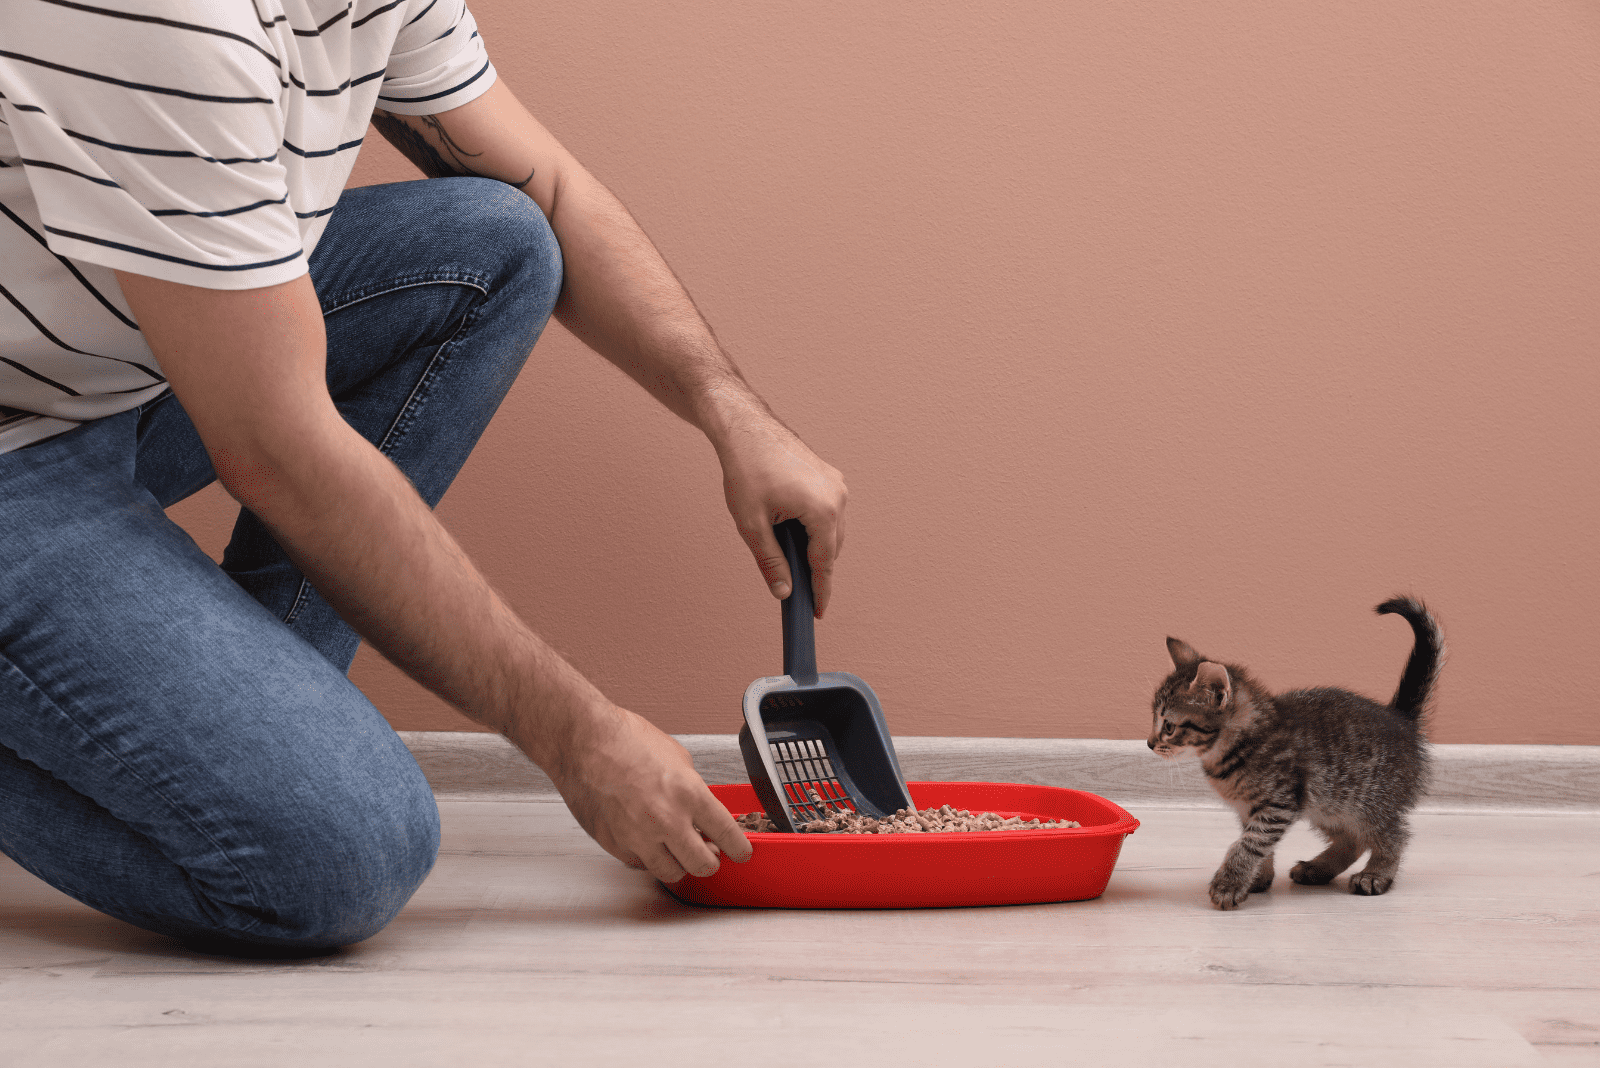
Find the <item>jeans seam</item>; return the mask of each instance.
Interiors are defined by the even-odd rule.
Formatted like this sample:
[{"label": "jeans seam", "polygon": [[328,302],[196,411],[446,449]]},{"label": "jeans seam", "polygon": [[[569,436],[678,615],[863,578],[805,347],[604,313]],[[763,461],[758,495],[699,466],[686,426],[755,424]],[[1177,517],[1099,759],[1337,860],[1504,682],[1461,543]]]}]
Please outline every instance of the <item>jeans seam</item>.
[{"label": "jeans seam", "polygon": [[[248,891],[253,909],[261,910],[260,895],[250,878],[237,864],[232,857],[210,833],[185,812],[183,807],[177,804],[124,759],[109,748],[41,687],[14,661],[0,651],[0,663],[14,672],[63,719],[70,724],[100,752],[122,768],[142,786],[174,811],[182,814],[182,819],[223,857]],[[238,933],[250,932],[260,925],[260,918],[251,916],[249,923]]]},{"label": "jeans seam", "polygon": [[453,348],[476,324],[482,306],[481,303],[462,316],[456,331],[437,348],[377,446],[380,452],[386,456],[405,434],[428,397],[433,383],[442,369],[450,362]]},{"label": "jeans seam", "polygon": [[438,272],[390,281],[369,289],[361,289],[342,295],[338,302],[323,305],[322,310],[324,317],[366,301],[405,289],[434,285],[460,285],[479,290],[485,296],[489,295],[489,286],[472,272],[457,271],[453,272]]},{"label": "jeans seam", "polygon": [[285,625],[292,626],[307,603],[311,589],[311,583],[302,575],[297,590],[295,598],[283,621]]}]

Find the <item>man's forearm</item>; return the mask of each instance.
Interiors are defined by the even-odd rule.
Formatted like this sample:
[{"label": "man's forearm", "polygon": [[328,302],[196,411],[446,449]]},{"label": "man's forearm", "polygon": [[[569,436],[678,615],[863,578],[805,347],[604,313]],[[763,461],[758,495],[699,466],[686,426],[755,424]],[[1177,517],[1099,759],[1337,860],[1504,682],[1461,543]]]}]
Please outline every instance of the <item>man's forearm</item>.
[{"label": "man's forearm", "polygon": [[566,279],[555,315],[566,328],[633,378],[673,412],[697,427],[719,448],[729,433],[752,420],[777,420],[723,350],[687,292],[629,212],[603,184],[584,173],[560,186],[550,220],[563,251]]},{"label": "man's forearm", "polygon": [[291,559],[358,633],[416,680],[480,722],[506,735],[555,777],[562,757],[595,713],[610,708],[604,696],[524,624],[492,588],[396,467],[342,421],[327,423],[272,459],[274,491],[262,495],[238,494],[269,528]]},{"label": "man's forearm", "polygon": [[558,760],[572,732],[610,705],[587,681],[525,626],[489,586],[399,470],[341,418],[325,386],[325,334],[321,311],[309,277],[258,290],[212,291],[118,272],[118,279],[174,389],[205,443],[219,478],[228,492],[266,524],[287,554],[358,633],[424,685],[484,724],[506,733],[543,766]]}]

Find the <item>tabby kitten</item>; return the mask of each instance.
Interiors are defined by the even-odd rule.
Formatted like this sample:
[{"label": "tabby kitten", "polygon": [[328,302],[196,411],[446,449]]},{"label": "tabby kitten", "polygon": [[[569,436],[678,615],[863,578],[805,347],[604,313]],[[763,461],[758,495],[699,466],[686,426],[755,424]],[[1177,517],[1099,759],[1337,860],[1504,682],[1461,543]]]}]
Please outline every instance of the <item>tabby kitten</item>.
[{"label": "tabby kitten", "polygon": [[1321,854],[1290,869],[1290,880],[1307,885],[1325,885],[1371,849],[1367,866],[1349,879],[1352,894],[1379,895],[1391,888],[1408,837],[1407,814],[1425,790],[1428,772],[1427,745],[1419,726],[1445,654],[1439,623],[1419,600],[1398,596],[1375,607],[1378,614],[1399,614],[1411,625],[1416,641],[1398,688],[1388,707],[1342,688],[1314,688],[1272,695],[1241,668],[1206,659],[1183,641],[1168,637],[1167,644],[1175,669],[1155,693],[1150,748],[1165,759],[1196,754],[1213,788],[1237,811],[1243,830],[1209,884],[1210,899],[1218,909],[1235,909],[1250,893],[1267,891],[1274,877],[1273,852],[1283,833],[1304,816],[1329,844]]}]

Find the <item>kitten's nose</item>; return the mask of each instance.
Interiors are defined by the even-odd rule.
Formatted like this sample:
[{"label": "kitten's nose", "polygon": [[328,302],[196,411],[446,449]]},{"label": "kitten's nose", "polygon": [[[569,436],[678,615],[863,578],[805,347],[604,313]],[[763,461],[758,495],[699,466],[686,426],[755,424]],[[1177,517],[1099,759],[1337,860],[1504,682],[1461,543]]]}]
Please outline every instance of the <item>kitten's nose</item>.
[{"label": "kitten's nose", "polygon": [[1147,740],[1147,744],[1150,749],[1153,750],[1155,749],[1157,744],[1154,738]]}]

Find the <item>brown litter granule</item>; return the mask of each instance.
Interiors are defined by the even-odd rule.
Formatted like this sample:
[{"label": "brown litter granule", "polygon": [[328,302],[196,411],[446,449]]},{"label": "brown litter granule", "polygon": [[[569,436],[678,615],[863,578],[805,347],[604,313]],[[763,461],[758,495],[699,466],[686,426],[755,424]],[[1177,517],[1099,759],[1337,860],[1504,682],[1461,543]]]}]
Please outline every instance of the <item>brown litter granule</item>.
[{"label": "brown litter granule", "polygon": [[[1002,817],[992,812],[973,813],[965,809],[955,809],[948,805],[918,810],[902,808],[883,820],[862,816],[839,802],[826,802],[814,791],[809,794],[813,805],[828,816],[798,826],[797,831],[804,833],[844,833],[867,834],[972,832],[1073,828],[1081,826],[1076,821],[1032,819],[1024,821],[1020,816]],[[776,826],[762,810],[738,816],[737,821],[746,831],[763,832],[776,831]]]}]

